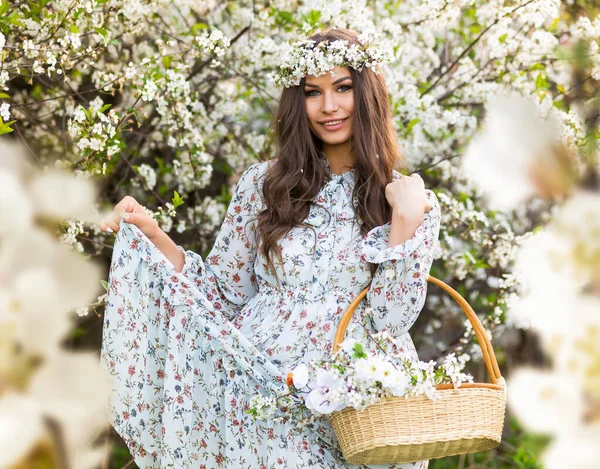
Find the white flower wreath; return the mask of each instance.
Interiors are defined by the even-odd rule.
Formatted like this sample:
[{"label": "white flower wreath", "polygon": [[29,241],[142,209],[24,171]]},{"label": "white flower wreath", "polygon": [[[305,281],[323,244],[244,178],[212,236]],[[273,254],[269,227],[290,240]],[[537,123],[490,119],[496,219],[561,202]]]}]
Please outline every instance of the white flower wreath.
[{"label": "white flower wreath", "polygon": [[333,68],[347,66],[351,67],[358,71],[362,71],[364,67],[370,68],[377,74],[377,65],[391,61],[391,53],[375,46],[372,37],[364,34],[358,37],[359,44],[350,43],[346,40],[324,41],[317,43],[312,40],[302,40],[293,44],[283,57],[282,62],[278,70],[269,74],[269,78],[274,82],[287,88],[291,86],[298,86],[302,78],[308,75],[320,76],[329,71],[334,76]]}]

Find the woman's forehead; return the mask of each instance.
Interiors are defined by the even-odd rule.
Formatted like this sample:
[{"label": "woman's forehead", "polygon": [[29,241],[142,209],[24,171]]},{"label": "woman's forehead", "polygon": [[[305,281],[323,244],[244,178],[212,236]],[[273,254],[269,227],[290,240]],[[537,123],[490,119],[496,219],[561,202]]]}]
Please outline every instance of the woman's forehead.
[{"label": "woman's forehead", "polygon": [[[351,75],[350,71],[348,67],[340,67],[338,66],[318,77],[311,75],[307,75],[304,83],[309,83],[319,85],[325,85],[333,82],[343,77],[350,77]],[[332,72],[335,74],[332,76]]]}]

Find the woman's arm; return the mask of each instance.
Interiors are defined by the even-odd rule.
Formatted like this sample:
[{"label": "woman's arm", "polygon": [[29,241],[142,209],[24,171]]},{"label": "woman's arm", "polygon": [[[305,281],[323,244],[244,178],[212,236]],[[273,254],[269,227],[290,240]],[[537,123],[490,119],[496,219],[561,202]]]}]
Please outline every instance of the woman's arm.
[{"label": "woman's arm", "polygon": [[416,320],[425,303],[427,288],[427,279],[433,260],[434,251],[438,241],[441,215],[437,197],[430,189],[425,192],[432,208],[424,214],[422,222],[415,228],[416,221],[408,221],[400,216],[393,219],[391,223],[372,229],[364,238],[362,244],[363,257],[366,261],[378,264],[367,297],[368,303],[373,310],[375,325],[378,330],[386,329],[392,334],[397,336],[407,332]]},{"label": "woman's arm", "polygon": [[221,310],[229,319],[233,319],[241,309],[257,292],[257,287],[254,269],[254,263],[258,248],[257,215],[262,209],[262,179],[268,167],[268,162],[252,164],[241,176],[234,191],[223,222],[211,251],[205,259],[196,253],[177,245],[174,247],[180,252],[176,253],[169,240],[163,240],[163,246],[175,268],[190,280],[212,302],[216,309]]},{"label": "woman's arm", "polygon": [[400,212],[393,212],[388,242],[388,247],[393,247],[406,241],[414,237],[416,230],[423,221],[424,215],[419,218],[411,218]]},{"label": "woman's arm", "polygon": [[156,237],[149,238],[171,263],[177,272],[181,272],[184,266],[185,256],[181,251],[178,246],[164,231],[160,230]]}]

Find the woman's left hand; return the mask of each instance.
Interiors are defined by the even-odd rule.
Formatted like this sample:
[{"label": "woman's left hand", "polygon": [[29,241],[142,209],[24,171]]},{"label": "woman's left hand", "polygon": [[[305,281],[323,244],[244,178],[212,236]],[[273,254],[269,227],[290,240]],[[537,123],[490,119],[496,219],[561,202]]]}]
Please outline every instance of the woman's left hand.
[{"label": "woman's left hand", "polygon": [[423,180],[416,172],[409,176],[402,176],[387,185],[385,191],[386,198],[393,210],[394,215],[401,215],[408,219],[422,219],[425,212],[429,211],[432,207],[427,196]]}]

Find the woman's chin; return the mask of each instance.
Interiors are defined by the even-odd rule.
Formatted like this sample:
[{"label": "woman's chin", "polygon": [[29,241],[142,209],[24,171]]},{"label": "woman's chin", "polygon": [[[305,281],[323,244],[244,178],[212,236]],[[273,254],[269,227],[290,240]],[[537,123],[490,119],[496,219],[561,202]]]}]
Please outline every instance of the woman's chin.
[{"label": "woman's chin", "polygon": [[350,136],[348,135],[332,136],[334,135],[321,135],[321,139],[324,144],[331,146],[339,145],[344,144],[348,142]]}]

